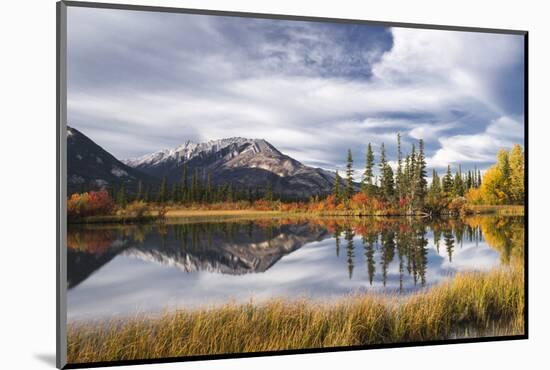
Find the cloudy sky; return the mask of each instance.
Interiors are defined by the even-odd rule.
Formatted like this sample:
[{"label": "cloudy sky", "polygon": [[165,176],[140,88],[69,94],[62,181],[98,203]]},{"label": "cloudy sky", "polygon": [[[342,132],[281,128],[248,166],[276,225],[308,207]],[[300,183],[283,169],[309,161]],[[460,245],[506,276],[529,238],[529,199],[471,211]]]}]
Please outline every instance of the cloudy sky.
[{"label": "cloudy sky", "polygon": [[425,140],[429,168],[443,169],[448,165],[485,168],[492,163],[499,148],[508,148],[515,143],[523,144],[524,110],[523,70],[524,66],[523,36],[383,27],[379,26],[290,21],[68,7],[68,122],[117,157],[123,159],[177,146],[188,140],[199,141],[237,136],[266,139],[283,152],[306,164],[327,169],[343,168],[347,149],[351,147],[357,168],[363,166],[366,144],[372,142],[376,151],[384,141],[391,160],[396,158],[396,133],[401,132],[405,149],[420,137]]}]

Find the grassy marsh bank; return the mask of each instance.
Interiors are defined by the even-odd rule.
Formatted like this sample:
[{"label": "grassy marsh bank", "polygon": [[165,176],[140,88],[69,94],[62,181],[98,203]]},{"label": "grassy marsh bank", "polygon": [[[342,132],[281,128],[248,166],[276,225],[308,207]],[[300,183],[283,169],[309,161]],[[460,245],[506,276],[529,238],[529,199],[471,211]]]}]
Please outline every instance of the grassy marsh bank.
[{"label": "grassy marsh bank", "polygon": [[523,216],[525,212],[525,205],[468,205],[468,209],[469,213],[476,214],[493,214],[501,216]]},{"label": "grassy marsh bank", "polygon": [[[405,217],[409,216],[416,217],[413,215],[385,214],[370,214],[355,210],[324,212],[287,211],[271,210],[239,209],[240,210],[228,209],[218,209],[214,210],[208,209],[196,209],[172,208],[167,210],[163,218],[164,221],[170,222],[170,220],[199,220],[208,219],[214,217],[218,219],[244,219],[270,217]],[[71,220],[71,223],[91,224],[112,223],[147,223],[154,222],[159,220],[159,211],[153,210],[149,214],[137,217],[126,215],[102,215],[85,217],[77,220]],[[524,205],[512,206],[496,206],[470,205],[465,213],[468,215],[477,215],[520,216],[524,215]]]},{"label": "grassy marsh bank", "polygon": [[70,363],[97,361],[124,360],[165,357],[326,347],[436,340],[459,336],[467,330],[495,335],[493,327],[499,327],[498,335],[523,335],[524,287],[523,268],[516,267],[495,270],[487,273],[464,273],[432,289],[402,298],[367,294],[346,297],[332,303],[274,300],[259,304],[229,304],[218,308],[175,311],[156,318],[140,317],[103,323],[72,323],[68,330],[68,359]]}]

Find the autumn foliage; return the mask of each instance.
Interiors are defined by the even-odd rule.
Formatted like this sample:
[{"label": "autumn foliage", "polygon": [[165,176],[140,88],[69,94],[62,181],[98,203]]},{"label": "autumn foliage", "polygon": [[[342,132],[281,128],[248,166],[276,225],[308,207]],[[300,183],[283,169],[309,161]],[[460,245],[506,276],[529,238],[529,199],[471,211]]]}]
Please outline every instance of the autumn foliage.
[{"label": "autumn foliage", "polygon": [[466,198],[470,204],[490,204],[494,205],[523,204],[524,200],[524,153],[521,145],[516,145],[509,151],[503,150],[499,151],[497,158],[497,163],[486,171],[483,177],[483,183],[479,189],[470,189],[466,196]]},{"label": "autumn foliage", "polygon": [[69,218],[75,218],[99,215],[108,215],[113,213],[115,207],[114,202],[106,190],[102,190],[100,191],[93,191],[82,193],[76,193],[72,194],[67,203],[67,213]]}]

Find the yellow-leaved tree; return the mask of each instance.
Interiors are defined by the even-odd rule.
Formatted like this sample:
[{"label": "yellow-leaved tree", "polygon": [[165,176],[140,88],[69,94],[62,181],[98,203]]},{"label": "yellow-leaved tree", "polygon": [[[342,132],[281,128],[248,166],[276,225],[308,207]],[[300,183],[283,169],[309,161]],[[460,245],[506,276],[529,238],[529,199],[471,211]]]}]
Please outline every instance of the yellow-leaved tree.
[{"label": "yellow-leaved tree", "polygon": [[498,152],[496,164],[485,171],[480,189],[480,194],[469,194],[471,198],[481,198],[485,204],[492,204],[496,205],[505,204],[522,204],[524,199],[524,153],[522,147],[516,143],[510,152],[503,149]]},{"label": "yellow-leaved tree", "polygon": [[514,204],[523,204],[524,200],[524,152],[522,148],[518,143],[512,149],[509,154],[510,174],[510,191],[511,199]]}]

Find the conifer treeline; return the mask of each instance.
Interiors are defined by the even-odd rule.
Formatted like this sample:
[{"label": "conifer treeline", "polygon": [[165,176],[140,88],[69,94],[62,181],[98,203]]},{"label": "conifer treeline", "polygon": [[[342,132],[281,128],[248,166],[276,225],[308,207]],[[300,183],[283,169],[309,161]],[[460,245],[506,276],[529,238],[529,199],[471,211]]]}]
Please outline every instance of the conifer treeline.
[{"label": "conifer treeline", "polygon": [[129,200],[164,203],[168,202],[177,203],[209,203],[243,201],[255,201],[259,199],[264,199],[272,201],[274,196],[271,182],[266,183],[265,188],[239,188],[235,187],[230,183],[214,186],[212,183],[212,178],[210,173],[206,174],[206,179],[200,175],[197,168],[190,177],[187,165],[184,165],[180,182],[169,185],[165,176],[162,179],[160,185],[156,188],[145,186],[139,181],[137,191],[133,194],[129,194],[123,183],[118,189],[114,188],[110,189],[111,197],[115,199],[117,206],[125,207]]},{"label": "conifer treeline", "polygon": [[[441,180],[436,170],[432,170],[432,182],[428,187],[427,176],[427,169],[424,145],[424,141],[420,139],[417,144],[412,144],[410,152],[406,154],[404,159],[401,144],[401,135],[397,133],[397,163],[395,173],[388,160],[384,143],[380,145],[378,168],[378,176],[374,176],[375,160],[375,155],[372,148],[372,144],[368,142],[365,160],[365,166],[360,185],[359,192],[369,197],[374,197],[399,206],[407,208],[409,211],[422,210],[446,199],[464,196],[470,189],[479,188],[482,182],[481,172],[477,169],[463,172],[460,165],[453,176],[450,165],[447,167],[447,171]],[[353,183],[353,160],[351,150],[348,149],[346,163],[346,178],[342,180],[337,170],[333,191],[336,202],[348,203],[356,193]]]}]

